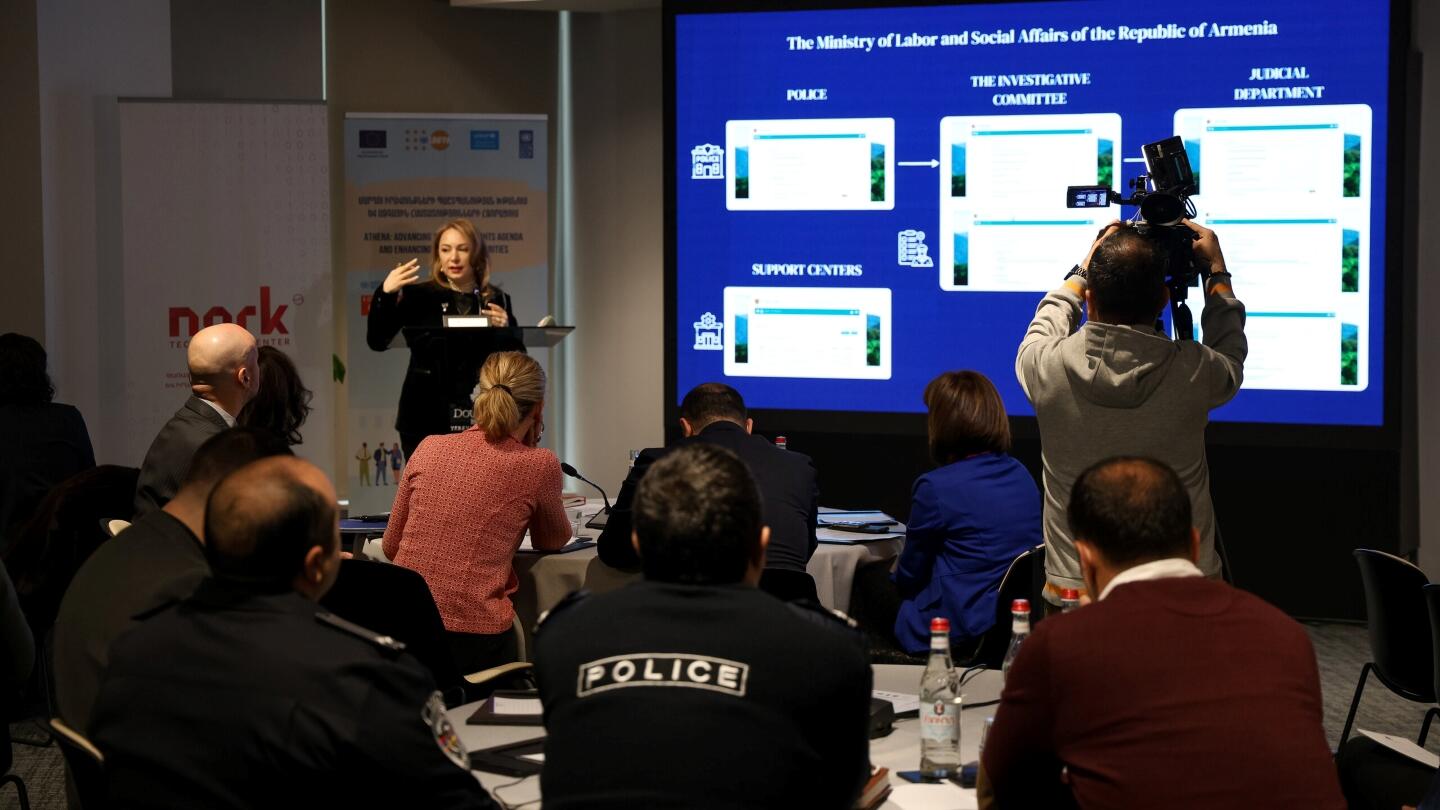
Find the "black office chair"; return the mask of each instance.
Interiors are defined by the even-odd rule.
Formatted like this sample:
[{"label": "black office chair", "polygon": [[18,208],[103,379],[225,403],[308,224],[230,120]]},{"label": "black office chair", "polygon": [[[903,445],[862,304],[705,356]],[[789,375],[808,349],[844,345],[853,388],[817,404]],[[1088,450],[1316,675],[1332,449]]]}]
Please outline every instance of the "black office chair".
[{"label": "black office chair", "polygon": [[969,668],[979,666],[997,670],[1001,667],[1011,639],[1012,629],[1011,605],[1014,599],[1029,599],[1032,606],[1032,622],[1037,614],[1036,609],[1040,595],[1036,590],[1036,569],[1040,572],[1039,582],[1043,585],[1044,575],[1045,547],[1041,545],[1020,553],[1011,563],[999,585],[995,609],[996,620],[991,629],[982,636],[973,653],[967,658],[957,661],[957,666]]},{"label": "black office chair", "polygon": [[71,728],[59,718],[50,718],[49,726],[65,760],[81,806],[85,810],[102,810],[105,804],[104,756],[86,737]]},{"label": "black office chair", "polygon": [[[1427,584],[1422,589],[1427,607],[1430,623],[1432,652],[1434,656],[1440,656],[1440,584]],[[1423,747],[1432,721],[1435,717],[1440,716],[1440,707],[1432,707],[1427,712],[1423,721],[1418,743]],[[1440,699],[1440,662],[1432,659],[1435,681],[1435,695]]]},{"label": "black office chair", "polygon": [[[1387,553],[1366,549],[1353,551],[1359,565],[1365,598],[1372,660],[1363,666],[1339,742],[1342,746],[1348,738],[1368,675],[1372,670],[1382,684],[1397,695],[1416,702],[1432,704],[1436,702],[1434,647],[1425,591],[1428,581],[1423,572],[1411,563]],[[1418,742],[1423,746],[1430,719],[1428,713]]]},{"label": "black office chair", "polygon": [[428,585],[419,573],[401,566],[368,560],[343,559],[335,583],[321,600],[321,606],[340,617],[374,632],[389,636],[406,644],[406,650],[428,668],[449,706],[488,695],[497,686],[524,676],[530,665],[506,665],[479,673],[462,675],[449,647],[443,622]]},{"label": "black office chair", "polygon": [[818,594],[814,579],[808,572],[772,569],[766,568],[762,572],[758,585],[759,589],[774,596],[782,601],[789,602],[804,600],[818,602]]},{"label": "black office chair", "polygon": [[18,797],[18,803],[21,810],[29,810],[28,793],[24,782],[19,775],[10,771],[13,764],[13,751],[8,719],[0,718],[0,748],[0,778],[0,788],[7,784],[14,784]]}]

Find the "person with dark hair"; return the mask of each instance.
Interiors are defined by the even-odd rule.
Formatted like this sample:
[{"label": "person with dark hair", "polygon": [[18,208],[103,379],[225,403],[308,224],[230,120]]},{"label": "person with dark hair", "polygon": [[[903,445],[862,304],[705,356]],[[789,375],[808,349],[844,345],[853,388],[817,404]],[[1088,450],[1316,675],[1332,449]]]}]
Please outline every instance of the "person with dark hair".
[{"label": "person with dark hair", "polygon": [[236,425],[238,413],[257,392],[260,382],[257,341],[245,328],[232,323],[219,323],[202,329],[192,336],[187,347],[187,356],[191,393],[189,398],[161,429],[152,442],[141,466],[135,497],[135,517],[140,517],[163,506],[176,492],[189,467],[195,451],[207,438]]},{"label": "person with dark hair", "polygon": [[1205,304],[1201,317],[1203,343],[1190,340],[1172,341],[1155,326],[1170,298],[1163,279],[1171,258],[1161,241],[1129,224],[1114,223],[1100,232],[1083,264],[1075,266],[1059,289],[1044,296],[1020,346],[1016,362],[1017,378],[1036,412],[1042,446],[1046,559],[1046,602],[1058,606],[1062,588],[1085,589],[1066,514],[1068,497],[1078,473],[1105,456],[1120,453],[1154,457],[1174,469],[1184,483],[1202,542],[1199,565],[1207,576],[1220,576],[1222,565],[1215,548],[1218,531],[1211,499],[1204,438],[1210,411],[1230,400],[1241,386],[1248,343],[1244,334],[1245,308],[1234,296],[1229,275],[1215,232],[1184,219],[1181,224],[1194,234],[1193,256],[1204,287]]},{"label": "person with dark hair", "polygon": [[494,805],[468,770],[468,756],[447,716],[430,674],[397,642],[335,617],[315,604],[334,582],[341,555],[336,494],[323,471],[293,456],[256,461],[224,477],[209,495],[204,517],[205,555],[212,573],[188,599],[153,610],[110,648],[110,663],[94,708],[90,737],[104,755],[109,804],[158,808],[296,806],[422,806],[493,809]]},{"label": "person with dark hair", "polygon": [[[1299,624],[1259,598],[1203,575],[1197,564],[1202,538],[1192,523],[1191,499],[1182,479],[1158,460],[1119,456],[1099,462],[1077,476],[1067,507],[1083,579],[1096,602],[1040,622],[1013,662],[983,751],[981,807],[1344,808],[1337,775],[1324,733],[1318,667],[1309,637]],[[993,789],[994,805],[983,799]]]},{"label": "person with dark hair", "polygon": [[7,333],[0,336],[0,550],[8,549],[18,531],[34,513],[36,506],[54,486],[78,473],[95,467],[94,453],[83,416],[74,406],[52,402],[55,390],[47,371],[47,355],[39,342],[25,335]]},{"label": "person with dark hair", "polygon": [[310,403],[314,393],[304,385],[294,363],[282,350],[269,346],[260,346],[258,350],[259,388],[256,394],[241,410],[237,418],[237,424],[268,429],[284,439],[291,446],[302,444],[303,439],[299,431],[306,421],[312,409]]},{"label": "person with dark hair", "polygon": [[[538,447],[544,428],[545,373],[536,359],[519,352],[491,353],[482,367],[472,409],[474,427],[461,433],[425,438],[400,478],[382,544],[385,557],[424,576],[445,624],[449,645],[461,672],[474,672],[518,660],[518,643],[512,628],[516,617],[511,595],[520,587],[513,560],[528,529],[532,548],[551,552],[570,542],[572,527],[561,498],[562,476],[559,459],[549,450]],[[382,448],[375,457],[378,465],[386,459]]]},{"label": "person with dark hair", "polygon": [[[432,236],[428,271],[422,275],[420,258],[395,265],[372,295],[366,325],[366,344],[374,351],[387,351],[398,332],[407,327],[442,327],[445,315],[484,316],[494,328],[518,325],[510,296],[492,282],[492,260],[485,240],[468,219],[455,219],[442,224]],[[425,436],[449,434],[453,382],[461,380],[467,389],[485,356],[468,357],[457,376],[454,362],[446,363],[447,352],[440,345],[417,341],[409,345],[410,357],[398,404],[395,426],[400,435],[405,457],[411,457]]]},{"label": "person with dark hair", "polygon": [[923,654],[930,646],[930,620],[940,616],[950,620],[952,648],[960,652],[972,647],[995,622],[997,588],[1013,558],[1041,543],[1041,498],[1033,479],[1024,466],[1008,455],[1011,443],[1009,422],[999,393],[985,376],[975,371],[944,372],[929,383],[924,391],[931,458],[939,467],[915,480],[905,544],[892,575],[902,598],[893,628],[897,640],[906,653]]},{"label": "person with dark hair", "polygon": [[163,508],[145,515],[95,551],[78,570],[63,596],[55,624],[53,647],[56,697],[61,717],[73,728],[85,733],[98,686],[108,664],[108,650],[113,640],[135,625],[134,616],[189,595],[210,571],[204,555],[204,520],[206,499],[220,479],[252,461],[274,455],[291,453],[283,438],[265,429],[240,427],[220,432],[199,446],[180,490]]},{"label": "person with dark hair", "polygon": [[817,546],[816,533],[819,495],[816,472],[809,457],[796,451],[779,449],[768,440],[752,433],[753,421],[749,419],[744,401],[736,389],[720,383],[707,383],[694,387],[682,400],[679,420],[683,437],[670,448],[647,448],[639,454],[621,487],[598,542],[598,554],[605,563],[620,570],[635,571],[640,562],[629,540],[632,528],[631,507],[638,485],[651,465],[675,448],[700,443],[724,447],[742,457],[763,495],[762,515],[772,534],[765,568],[770,574],[762,578],[761,590],[781,590],[772,585],[772,579],[782,582],[786,576],[806,575],[806,567]]},{"label": "person with dark hair", "polygon": [[536,669],[547,732],[542,787],[546,808],[714,807],[849,809],[868,773],[868,708],[872,677],[862,639],[852,625],[810,603],[783,603],[757,591],[771,531],[763,523],[760,493],[747,465],[733,452],[709,443],[690,443],[653,462],[634,495],[632,543],[638,551],[645,581],[597,597],[573,594],[547,614],[536,631]]}]

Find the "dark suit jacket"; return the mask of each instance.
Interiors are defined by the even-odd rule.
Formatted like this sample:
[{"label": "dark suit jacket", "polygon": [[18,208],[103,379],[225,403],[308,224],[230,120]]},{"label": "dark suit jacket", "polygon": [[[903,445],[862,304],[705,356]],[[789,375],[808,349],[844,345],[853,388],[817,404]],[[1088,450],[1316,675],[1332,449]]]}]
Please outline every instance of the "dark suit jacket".
[{"label": "dark suit jacket", "polygon": [[[409,341],[410,357],[398,407],[395,427],[399,433],[428,435],[448,433],[450,429],[450,401],[468,394],[477,383],[477,373],[487,354],[474,351],[466,355],[450,350],[438,339],[419,340]],[[420,327],[441,328],[445,313],[459,314],[454,304],[459,295],[430,281],[406,287],[396,293],[387,294],[377,290],[372,297],[367,322],[367,345],[374,351],[385,351],[402,329]],[[492,350],[524,350],[516,329],[510,328],[502,339],[491,335],[477,335],[468,330],[461,338],[474,341],[482,337],[491,338]],[[517,325],[510,296],[492,285],[488,296],[506,311],[511,327]]]},{"label": "dark suit jacket", "polygon": [[[1168,808],[1341,808],[1345,806],[1322,724],[1322,701],[1315,653],[1303,627],[1256,597],[1218,581],[1196,577],[1138,581],[1117,586],[1104,600],[1040,622],[1013,662],[983,753],[984,768],[1001,808],[1060,807],[1073,801],[1081,807]],[[1068,788],[1060,782],[1062,766],[1068,768]]]},{"label": "dark suit jacket", "polygon": [[718,421],[707,426],[697,435],[679,440],[670,448],[652,448],[642,451],[625,479],[598,543],[598,554],[607,565],[626,570],[639,568],[639,559],[631,544],[631,508],[638,483],[650,466],[672,449],[692,443],[714,444],[735,452],[746,464],[755,479],[763,501],[763,517],[771,532],[766,568],[803,572],[816,547],[818,492],[816,473],[810,458],[802,453],[777,448],[768,439],[746,433],[743,426],[729,421]]},{"label": "dark suit jacket", "polygon": [[200,540],[182,522],[163,510],[155,510],[100,546],[78,570],[65,593],[55,624],[53,647],[56,695],[62,718],[75,729],[87,734],[91,710],[108,664],[110,643],[137,624],[134,617],[167,603],[188,597],[210,572]]},{"label": "dark suit jacket", "polygon": [[0,405],[0,535],[5,539],[0,548],[5,548],[32,515],[39,502],[59,483],[95,466],[92,446],[83,416],[74,406],[56,403],[38,403],[29,405],[15,404]]},{"label": "dark suit jacket", "polygon": [[162,428],[153,441],[145,457],[138,479],[135,500],[135,516],[137,520],[149,512],[160,508],[174,496],[187,472],[195,452],[204,441],[229,427],[224,419],[206,402],[192,395]]}]

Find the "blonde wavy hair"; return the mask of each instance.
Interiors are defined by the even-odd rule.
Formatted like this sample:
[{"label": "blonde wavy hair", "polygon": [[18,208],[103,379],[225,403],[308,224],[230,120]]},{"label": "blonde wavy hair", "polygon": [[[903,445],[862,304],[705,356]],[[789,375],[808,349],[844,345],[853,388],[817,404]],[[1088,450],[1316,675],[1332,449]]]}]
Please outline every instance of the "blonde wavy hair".
[{"label": "blonde wavy hair", "polygon": [[538,361],[521,352],[507,351],[490,354],[479,372],[479,386],[473,405],[473,421],[489,439],[498,440],[510,435],[544,398],[546,383],[546,376]]},{"label": "blonde wavy hair", "polygon": [[470,263],[476,282],[477,287],[483,291],[489,291],[490,273],[490,265],[487,246],[470,221],[466,219],[454,219],[445,223],[436,230],[432,238],[431,263],[432,261],[431,280],[443,288],[450,288],[450,284],[444,272],[439,254],[440,240],[446,231],[453,229],[461,233],[471,245]]}]

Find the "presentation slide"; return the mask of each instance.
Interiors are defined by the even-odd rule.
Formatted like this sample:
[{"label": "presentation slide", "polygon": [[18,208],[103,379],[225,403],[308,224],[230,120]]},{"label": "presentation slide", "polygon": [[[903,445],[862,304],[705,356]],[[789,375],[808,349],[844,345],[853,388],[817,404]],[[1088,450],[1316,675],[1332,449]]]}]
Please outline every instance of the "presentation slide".
[{"label": "presentation slide", "polygon": [[[1218,233],[1238,296],[1247,306],[1249,350],[1242,392],[1213,416],[1218,421],[1370,426],[1383,424],[1390,12],[1387,0],[1225,0],[1165,7],[1082,0],[919,6],[854,7],[800,11],[731,11],[723,2],[675,4],[668,13],[673,24],[673,286],[676,400],[701,381],[729,381],[753,408],[886,413],[922,412],[925,383],[944,370],[974,368],[993,379],[1012,415],[1033,414],[1014,376],[1015,351],[1042,295],[1058,286],[1107,222],[1138,216],[1134,207],[1068,208],[1067,186],[1106,186],[1127,197],[1144,171],[1142,145],[1179,135],[1196,176],[1195,219]],[[1201,340],[1203,295],[1193,287],[1187,300]]]}]

